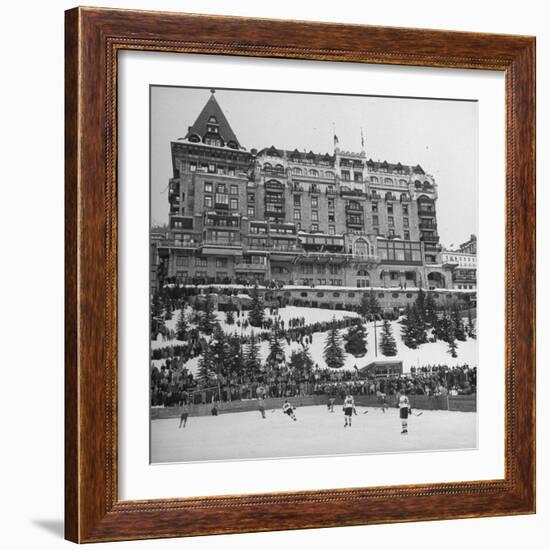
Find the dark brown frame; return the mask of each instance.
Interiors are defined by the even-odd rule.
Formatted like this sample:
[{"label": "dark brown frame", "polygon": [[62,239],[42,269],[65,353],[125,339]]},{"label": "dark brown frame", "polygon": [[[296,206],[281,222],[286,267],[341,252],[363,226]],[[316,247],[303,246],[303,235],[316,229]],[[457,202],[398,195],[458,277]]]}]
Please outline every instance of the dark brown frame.
[{"label": "dark brown frame", "polygon": [[[66,268],[66,421],[66,538],[76,542],[104,541],[352,525],[534,513],[535,507],[535,41],[533,37],[210,16],[83,8],[66,11]],[[505,479],[389,487],[141,501],[119,501],[117,495],[117,101],[117,52],[123,49],[286,58],[504,71],[506,86],[506,406]]]}]

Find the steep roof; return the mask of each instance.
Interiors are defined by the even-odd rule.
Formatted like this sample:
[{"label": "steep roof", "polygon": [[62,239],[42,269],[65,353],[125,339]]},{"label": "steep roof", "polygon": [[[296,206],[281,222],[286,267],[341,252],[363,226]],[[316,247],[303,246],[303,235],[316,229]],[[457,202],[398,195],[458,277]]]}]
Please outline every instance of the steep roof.
[{"label": "steep roof", "polygon": [[235,134],[214,95],[213,90],[210,97],[200,113],[194,123],[189,129],[184,139],[188,139],[192,134],[196,134],[202,138],[208,133],[208,124],[211,117],[214,117],[219,129],[219,134],[225,144],[233,140],[240,148],[240,144]]}]

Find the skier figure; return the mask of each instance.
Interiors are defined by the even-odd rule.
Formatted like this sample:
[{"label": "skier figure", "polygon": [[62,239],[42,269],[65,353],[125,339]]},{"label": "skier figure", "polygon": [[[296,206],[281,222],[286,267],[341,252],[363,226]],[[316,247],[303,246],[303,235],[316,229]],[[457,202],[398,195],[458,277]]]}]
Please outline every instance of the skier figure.
[{"label": "skier figure", "polygon": [[179,428],[185,428],[186,426],[187,421],[189,413],[189,408],[187,404],[186,403],[183,407],[180,418]]},{"label": "skier figure", "polygon": [[286,414],[295,421],[297,420],[295,415],[294,414],[294,407],[287,401],[289,400],[285,400],[285,401],[282,408],[283,413]]},{"label": "skier figure", "polygon": [[400,416],[402,428],[401,434],[408,434],[408,416],[411,411],[410,402],[407,396],[403,394],[399,399],[398,406],[400,410]]},{"label": "skier figure", "polygon": [[330,397],[327,404],[327,408],[330,413],[333,413],[334,411],[335,398],[334,397]]},{"label": "skier figure", "polygon": [[351,426],[352,422],[352,415],[355,409],[355,405],[353,396],[348,393],[344,400],[343,409],[345,420],[344,427]]}]

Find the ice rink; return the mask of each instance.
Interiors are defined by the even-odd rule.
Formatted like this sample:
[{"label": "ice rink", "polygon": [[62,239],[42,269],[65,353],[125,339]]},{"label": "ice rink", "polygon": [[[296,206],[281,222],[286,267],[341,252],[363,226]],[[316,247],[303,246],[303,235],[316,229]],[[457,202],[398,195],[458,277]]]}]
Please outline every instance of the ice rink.
[{"label": "ice rink", "polygon": [[[293,421],[279,409],[266,411],[266,418],[262,419],[259,411],[222,414],[218,416],[189,417],[186,429],[178,429],[179,418],[156,420],[151,421],[151,463],[249,459],[333,455],[468,449],[477,448],[477,413],[441,411],[423,411],[421,416],[409,416],[409,433],[402,436],[398,409],[392,408],[383,413],[380,409],[369,407],[357,407],[357,415],[352,416],[353,426],[344,429],[344,417],[341,406],[335,406],[334,413],[329,413],[326,406],[305,406],[296,409],[297,422]],[[422,411],[412,411],[416,414]]]}]

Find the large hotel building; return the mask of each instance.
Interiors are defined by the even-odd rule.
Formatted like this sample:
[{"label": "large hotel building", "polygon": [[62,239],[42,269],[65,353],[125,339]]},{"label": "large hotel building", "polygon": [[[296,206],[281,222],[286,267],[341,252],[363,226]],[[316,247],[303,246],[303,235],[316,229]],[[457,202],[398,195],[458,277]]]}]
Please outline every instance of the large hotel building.
[{"label": "large hotel building", "polygon": [[437,227],[437,183],[422,167],[371,160],[364,150],[353,152],[340,150],[336,135],[332,153],[280,149],[274,146],[258,150],[243,148],[212,91],[204,107],[184,137],[171,143],[173,175],[169,183],[169,234],[153,242],[157,279],[191,283],[275,282],[284,285],[409,289],[416,288],[453,289],[454,263],[443,263]]}]

